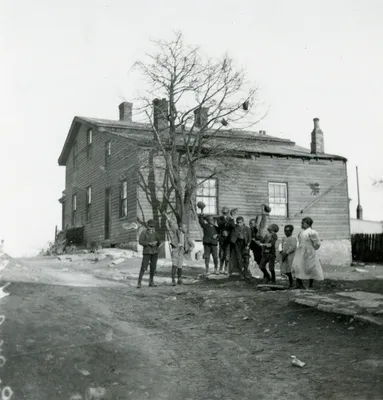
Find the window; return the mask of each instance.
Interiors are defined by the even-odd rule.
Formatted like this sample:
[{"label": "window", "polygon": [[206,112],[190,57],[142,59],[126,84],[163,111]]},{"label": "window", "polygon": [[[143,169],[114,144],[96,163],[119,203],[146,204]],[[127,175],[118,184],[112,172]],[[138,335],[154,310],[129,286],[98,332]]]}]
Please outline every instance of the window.
[{"label": "window", "polygon": [[77,159],[78,155],[77,148],[77,140],[75,140],[73,146],[73,168],[76,169],[77,167]]},{"label": "window", "polygon": [[110,164],[111,154],[111,142],[109,139],[105,144],[105,166],[108,166]]},{"label": "window", "polygon": [[213,179],[197,178],[197,191],[196,202],[203,201],[207,207],[203,210],[205,214],[210,214],[217,215],[217,179]]},{"label": "window", "polygon": [[269,205],[271,208],[270,216],[278,216],[287,217],[288,213],[287,204],[288,206],[287,189],[287,183],[269,183]]},{"label": "window", "polygon": [[91,159],[92,155],[92,150],[93,136],[93,132],[91,128],[87,130],[87,158],[88,160]]},{"label": "window", "polygon": [[62,203],[62,230],[66,229],[65,228],[65,200],[63,200]]},{"label": "window", "polygon": [[86,221],[89,222],[91,221],[91,213],[92,195],[92,189],[90,185],[86,190]]},{"label": "window", "polygon": [[126,217],[128,214],[128,205],[127,201],[128,193],[128,183],[125,179],[125,181],[123,181],[121,185],[120,204],[120,217]]},{"label": "window", "polygon": [[72,226],[75,226],[76,222],[76,218],[77,204],[77,196],[75,193],[72,197]]}]

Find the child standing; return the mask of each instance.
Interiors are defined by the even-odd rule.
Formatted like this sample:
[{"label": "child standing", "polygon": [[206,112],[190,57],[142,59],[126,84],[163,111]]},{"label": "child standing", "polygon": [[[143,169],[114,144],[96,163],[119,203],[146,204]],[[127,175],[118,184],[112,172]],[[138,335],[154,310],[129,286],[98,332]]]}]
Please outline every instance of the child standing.
[{"label": "child standing", "polygon": [[282,240],[282,244],[281,259],[282,259],[280,267],[281,269],[281,273],[287,275],[289,282],[290,289],[293,285],[292,268],[292,264],[294,259],[295,253],[297,246],[297,238],[292,236],[294,228],[292,225],[286,225],[284,229],[285,236]]},{"label": "child standing", "polygon": [[201,210],[201,214],[197,217],[199,218],[199,223],[203,230],[203,241],[205,260],[206,276],[209,271],[210,254],[211,254],[214,262],[214,266],[215,274],[218,274],[218,249],[217,251],[219,231],[218,228],[215,224],[212,215],[205,218]]},{"label": "child standing", "polygon": [[[278,238],[276,233],[280,230],[277,224],[272,224],[267,228],[268,233],[266,235],[264,239],[264,244],[259,241],[255,242],[262,247],[263,251],[262,258],[260,262],[259,267],[264,275],[264,281],[269,282],[276,283],[275,270],[276,250],[275,246]],[[269,265],[269,269],[271,274],[271,278],[266,268],[267,263]]]},{"label": "child standing", "polygon": [[312,229],[313,221],[310,217],[307,217],[302,220],[301,226],[303,230],[299,233],[298,238],[299,243],[295,255],[292,266],[292,268],[295,272],[297,284],[297,288],[301,289],[305,289],[302,279],[309,279],[309,288],[313,288],[313,280],[324,280],[323,270],[316,252],[320,247],[320,240],[316,231]]},{"label": "child standing", "polygon": [[258,266],[259,266],[262,256],[262,247],[256,243],[258,242],[262,242],[263,240],[262,236],[260,235],[256,220],[257,219],[252,219],[249,221],[249,225],[251,232],[251,236],[250,249],[251,249],[253,253],[254,259]]},{"label": "child standing", "polygon": [[187,233],[187,226],[185,223],[181,223],[178,229],[175,230],[172,235],[171,242],[172,252],[171,250],[172,264],[172,285],[175,286],[176,284],[176,273],[178,278],[177,281],[178,284],[182,284],[182,270],[184,255],[191,252],[194,247],[194,243],[189,237]]},{"label": "child standing", "polygon": [[251,233],[250,228],[245,225],[243,217],[236,217],[236,224],[230,238],[232,246],[232,251],[230,259],[230,269],[229,274],[233,274],[235,263],[240,273],[244,276],[245,280],[247,280],[249,276],[248,270],[249,262],[249,249],[251,238]]},{"label": "child standing", "polygon": [[147,228],[141,233],[139,239],[139,243],[143,248],[143,257],[139,274],[137,288],[141,288],[141,283],[145,272],[150,264],[150,272],[149,287],[155,287],[154,281],[154,277],[156,270],[159,249],[161,245],[160,239],[158,234],[155,230],[155,224],[154,220],[148,220],[147,224]]},{"label": "child standing", "polygon": [[219,236],[219,251],[220,269],[220,273],[227,274],[230,267],[230,261],[231,247],[230,236],[235,226],[233,215],[235,214],[235,210],[230,211],[230,210],[226,205],[222,209],[222,215],[218,217],[217,223],[220,235]]}]

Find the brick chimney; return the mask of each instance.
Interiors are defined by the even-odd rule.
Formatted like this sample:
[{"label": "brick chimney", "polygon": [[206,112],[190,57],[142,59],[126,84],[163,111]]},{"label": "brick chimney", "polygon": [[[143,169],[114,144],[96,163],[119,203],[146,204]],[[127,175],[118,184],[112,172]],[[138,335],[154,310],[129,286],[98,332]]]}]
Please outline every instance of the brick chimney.
[{"label": "brick chimney", "polygon": [[119,105],[119,120],[122,121],[130,123],[132,122],[132,112],[133,104],[129,102],[124,102]]},{"label": "brick chimney", "polygon": [[314,123],[314,128],[311,134],[311,153],[313,154],[320,153],[324,153],[324,142],[323,133],[319,125],[319,118],[315,118],[313,119]]},{"label": "brick chimney", "polygon": [[154,111],[153,121],[155,129],[160,132],[168,127],[168,119],[169,111],[168,102],[167,100],[163,98],[164,99],[154,99],[153,102],[153,113]]},{"label": "brick chimney", "polygon": [[195,126],[198,128],[206,128],[206,127],[208,120],[208,114],[209,108],[207,107],[202,107],[195,110],[194,109],[195,121]]}]

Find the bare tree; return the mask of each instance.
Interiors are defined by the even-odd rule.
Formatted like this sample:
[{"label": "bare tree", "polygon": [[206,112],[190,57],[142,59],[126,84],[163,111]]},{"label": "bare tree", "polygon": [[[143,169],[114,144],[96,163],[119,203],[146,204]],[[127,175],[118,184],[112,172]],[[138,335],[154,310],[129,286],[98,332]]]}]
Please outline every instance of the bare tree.
[{"label": "bare tree", "polygon": [[233,60],[226,55],[222,59],[214,60],[203,57],[199,48],[186,45],[181,33],[176,33],[174,41],[156,41],[157,52],[148,55],[146,60],[135,63],[135,67],[140,71],[149,86],[149,90],[141,97],[142,103],[139,111],[151,125],[153,135],[145,145],[141,144],[145,149],[137,163],[139,167],[139,183],[152,207],[154,216],[163,228],[171,214],[178,223],[189,221],[190,213],[196,211],[193,203],[197,189],[204,181],[197,182],[197,175],[204,171],[204,180],[220,175],[233,168],[233,154],[243,149],[240,132],[258,122],[254,112],[256,89],[247,82],[245,70],[235,68]]}]

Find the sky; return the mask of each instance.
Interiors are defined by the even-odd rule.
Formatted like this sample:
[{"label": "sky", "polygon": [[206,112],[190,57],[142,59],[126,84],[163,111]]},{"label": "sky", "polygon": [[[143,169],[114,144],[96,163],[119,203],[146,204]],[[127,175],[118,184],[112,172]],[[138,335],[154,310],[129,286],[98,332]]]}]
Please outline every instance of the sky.
[{"label": "sky", "polygon": [[349,191],[351,216],[355,217],[357,202],[355,168],[358,164],[364,220],[383,220],[383,187],[374,187],[371,180],[383,177],[383,121],[383,3],[379,0],[288,0],[243,0],[239,2],[219,0],[184,2],[172,0],[130,2],[126,0],[42,0],[35,2],[27,0],[0,0],[0,142],[1,156],[0,235],[5,241],[5,251],[12,256],[32,255],[54,238],[55,225],[61,225],[61,206],[58,201],[64,188],[64,167],[59,167],[57,162],[74,115],[112,119],[118,119],[118,103],[134,99],[143,84],[131,72],[131,65],[152,49],[151,39],[171,39],[175,30],[182,31],[187,43],[201,46],[204,53],[216,58],[227,52],[239,66],[245,67],[249,78],[257,83],[259,98],[269,110],[268,115],[253,129],[264,130],[269,134],[291,139],[301,146],[310,147],[313,118],[319,117],[327,153],[342,155],[348,159]]}]

